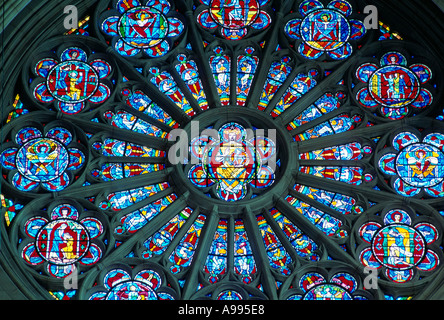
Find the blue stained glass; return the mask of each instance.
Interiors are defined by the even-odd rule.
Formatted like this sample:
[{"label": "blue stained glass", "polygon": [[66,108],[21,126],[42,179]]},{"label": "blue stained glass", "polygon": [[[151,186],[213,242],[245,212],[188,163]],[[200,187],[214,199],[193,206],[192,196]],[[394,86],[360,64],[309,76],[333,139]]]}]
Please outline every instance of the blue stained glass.
[{"label": "blue stained glass", "polygon": [[399,176],[408,184],[415,187],[427,187],[435,185],[443,181],[444,179],[444,168],[438,164],[444,163],[444,153],[439,149],[437,147],[425,144],[412,144],[403,149],[397,156],[395,167]]},{"label": "blue stained glass", "polygon": [[162,198],[151,203],[120,218],[120,222],[121,224],[116,227],[114,231],[117,234],[122,234],[126,232],[130,233],[134,233],[136,232],[150,221],[160,214],[164,210],[172,203],[177,199],[177,196],[173,193],[168,196]]},{"label": "blue stained glass", "polygon": [[433,104],[433,94],[421,85],[428,83],[432,77],[432,70],[424,64],[415,64],[408,67],[407,59],[399,52],[394,51],[385,53],[380,59],[379,66],[373,63],[364,63],[356,70],[356,78],[367,86],[359,90],[356,94],[356,98],[360,104],[366,108],[374,109],[379,106],[379,111],[383,116],[393,120],[401,119],[408,115],[411,111],[411,107],[417,110],[423,109]]},{"label": "blue stained glass", "polygon": [[197,22],[205,29],[214,29],[220,27],[220,33],[225,39],[235,41],[244,38],[247,34],[250,27],[257,30],[262,30],[268,27],[271,23],[271,18],[269,14],[261,9],[262,5],[266,4],[268,1],[247,0],[235,2],[223,0],[214,0],[210,1],[200,1],[208,7],[200,13],[197,18]]},{"label": "blue stained glass", "polygon": [[18,147],[11,147],[3,150],[0,156],[0,163],[5,170],[18,170],[13,176],[11,182],[18,189],[26,192],[36,190],[40,184],[46,191],[60,191],[66,188],[70,182],[70,176],[65,172],[69,170],[77,170],[83,167],[85,160],[84,154],[76,148],[67,148],[72,141],[72,134],[64,128],[58,127],[50,128],[44,137],[40,130],[33,127],[26,127],[19,130],[15,138]]},{"label": "blue stained glass", "polygon": [[343,114],[333,118],[314,127],[306,130],[302,133],[296,135],[294,138],[297,141],[302,141],[340,133],[348,131],[353,130],[356,126],[361,121],[361,117],[351,117],[347,114]]},{"label": "blue stained glass", "polygon": [[183,237],[178,245],[170,256],[169,260],[172,265],[170,269],[173,274],[175,274],[190,266],[193,260],[195,252],[197,248],[199,242],[202,229],[205,223],[206,217],[205,215],[200,214],[193,224],[188,230],[185,236]]},{"label": "blue stained glass", "polygon": [[100,81],[110,75],[112,68],[107,62],[97,59],[87,63],[87,55],[85,51],[76,47],[70,47],[62,52],[59,62],[50,58],[43,59],[38,62],[35,67],[35,73],[46,80],[36,85],[34,89],[34,96],[37,101],[45,103],[50,103],[54,101],[61,112],[68,114],[77,114],[85,108],[87,101],[96,104],[102,103],[110,97],[111,91],[109,87]]},{"label": "blue stained glass", "polygon": [[166,0],[158,1],[147,1],[145,5],[138,1],[117,1],[116,6],[119,16],[110,16],[104,19],[101,24],[102,31],[115,39],[115,48],[120,55],[125,56],[134,56],[142,52],[151,57],[160,57],[164,55],[169,51],[170,47],[168,43],[182,33],[184,29],[184,24],[177,17],[169,17],[170,5]]},{"label": "blue stained glass", "polygon": [[286,199],[297,211],[303,215],[314,225],[320,230],[328,236],[335,236],[341,238],[346,237],[347,233],[341,229],[343,224],[342,221],[312,206],[300,200],[288,195]]},{"label": "blue stained glass", "polygon": [[266,250],[269,261],[270,266],[275,269],[278,269],[283,275],[287,275],[291,274],[290,264],[292,264],[292,260],[290,256],[286,250],[282,245],[275,233],[271,228],[262,215],[258,215],[257,218],[258,225],[261,233]]},{"label": "blue stained glass", "polygon": [[206,96],[204,91],[203,86],[198,70],[197,65],[194,60],[187,60],[187,57],[181,53],[177,58],[180,63],[175,65],[176,71],[180,74],[181,78],[186,85],[201,109],[204,110],[208,109],[209,107]]},{"label": "blue stained glass", "polygon": [[306,186],[299,184],[294,185],[294,189],[302,194],[306,195],[315,200],[330,207],[343,214],[351,214],[353,213],[358,214],[363,212],[363,208],[356,205],[357,202],[355,198],[342,194]]},{"label": "blue stained glass", "polygon": [[341,100],[345,98],[345,94],[341,92],[335,95],[328,93],[325,94],[312,105],[305,110],[298,116],[289,124],[289,128],[293,129],[297,127],[310,122],[340,107],[341,103]]},{"label": "blue stained glass", "polygon": [[204,142],[196,139],[191,142],[192,155],[201,160],[202,164],[198,164],[191,167],[188,172],[188,177],[193,184],[201,189],[216,184],[217,197],[226,201],[237,201],[246,197],[248,183],[251,187],[261,189],[270,187],[275,182],[275,176],[274,171],[270,166],[266,165],[267,160],[276,153],[276,145],[272,140],[265,137],[259,137],[246,140],[247,134],[247,130],[239,124],[234,122],[230,122],[223,125],[219,130],[220,141],[213,141],[207,144],[202,148]]},{"label": "blue stained glass", "polygon": [[170,99],[174,104],[182,110],[189,116],[191,117],[195,115],[195,112],[191,106],[183,93],[180,89],[177,83],[169,72],[162,72],[156,67],[152,67],[154,68],[150,68],[150,72],[153,76],[150,80],[157,88],[160,92]]},{"label": "blue stained glass", "polygon": [[146,240],[143,245],[144,245],[145,249],[142,253],[142,257],[146,259],[150,258],[154,255],[159,255],[163,253],[168,247],[176,235],[185,223],[193,211],[191,208],[187,207],[178,214],[167,223],[157,232],[151,237]]},{"label": "blue stained glass", "polygon": [[300,154],[299,157],[300,159],[315,160],[360,160],[366,155],[371,153],[373,149],[369,146],[363,146],[357,142],[353,142],[351,143],[337,146],[329,147]]},{"label": "blue stained glass", "polygon": [[166,137],[167,133],[154,125],[153,125],[148,122],[143,120],[128,112],[124,111],[118,111],[115,113],[108,111],[105,114],[105,118],[109,119],[110,123],[114,126],[119,128],[136,132],[162,138]]},{"label": "blue stained glass", "polygon": [[128,142],[122,140],[111,138],[107,138],[101,143],[96,143],[92,145],[96,150],[100,150],[104,156],[117,157],[165,157],[165,151],[158,150],[145,146]]},{"label": "blue stained glass", "polygon": [[237,105],[244,106],[246,102],[248,95],[250,91],[252,82],[259,63],[259,58],[253,55],[254,49],[249,47],[245,51],[246,55],[242,55],[238,56],[237,63]]},{"label": "blue stained glass", "polygon": [[230,301],[236,301],[243,300],[243,298],[241,294],[239,292],[231,290],[225,290],[218,295],[217,300]]},{"label": "blue stained glass", "polygon": [[239,219],[235,221],[234,246],[234,269],[235,273],[241,276],[244,283],[250,283],[257,271],[257,268],[253,254],[249,240],[242,220]]},{"label": "blue stained glass", "polygon": [[[441,133],[431,133],[424,137],[422,144],[416,133],[410,132],[400,132],[392,139],[392,147],[379,157],[378,166],[384,175],[389,176],[397,176],[397,178],[393,178],[392,186],[398,194],[408,197],[412,197],[418,195],[423,190],[431,197],[444,197],[444,170],[439,164],[444,161],[444,135]],[[395,151],[393,154],[394,147]]]},{"label": "blue stained glass", "polygon": [[370,181],[374,178],[369,174],[364,174],[364,170],[360,167],[348,167],[344,166],[340,167],[328,166],[330,167],[320,166],[301,166],[298,171],[319,177],[337,181],[340,181],[348,184],[359,185],[366,181]]},{"label": "blue stained glass", "polygon": [[123,91],[124,96],[127,96],[126,103],[133,108],[148,115],[154,119],[159,121],[171,127],[177,127],[178,125],[176,121],[172,119],[170,115],[163,110],[163,109],[153,102],[151,100],[146,94],[139,90],[135,90],[134,92],[130,92],[124,89]]},{"label": "blue stained glass", "polygon": [[219,281],[221,276],[227,272],[227,254],[228,250],[227,245],[227,220],[221,219],[216,230],[210,250],[204,266],[204,271],[209,274],[209,281],[212,283]]},{"label": "blue stained glass", "polygon": [[318,245],[310,238],[306,235],[294,224],[287,218],[274,208],[269,211],[282,230],[287,238],[291,243],[296,252],[299,256],[307,259],[311,261],[318,261],[321,257],[314,251],[318,250]]},{"label": "blue stained glass", "polygon": [[273,62],[267,74],[267,78],[262,92],[258,106],[258,110],[264,110],[268,105],[271,100],[290,74],[293,68],[289,64],[291,59],[288,57],[283,57],[280,62]]},{"label": "blue stained glass", "polygon": [[107,198],[111,206],[112,210],[117,211],[124,209],[145,199],[169,187],[169,183],[165,182],[159,184],[151,185],[138,188],[110,193]]},{"label": "blue stained glass", "polygon": [[92,171],[93,176],[99,176],[105,181],[112,181],[140,175],[161,170],[165,168],[163,164],[132,163],[106,163],[102,165],[102,166],[100,171],[96,170]]},{"label": "blue stained glass", "polygon": [[353,50],[349,41],[361,39],[366,34],[366,29],[363,22],[349,19],[352,9],[351,5],[346,1],[343,0],[339,1],[331,1],[325,9],[323,4],[317,1],[304,1],[300,4],[299,11],[304,19],[293,19],[288,22],[284,30],[289,37],[296,40],[302,40],[298,48],[298,52],[304,57],[308,59],[316,59],[322,56],[325,51],[330,58],[337,60],[342,60],[347,58],[351,55]]},{"label": "blue stained glass", "polygon": [[315,69],[311,69],[307,74],[303,73],[298,74],[294,79],[279,101],[276,106],[271,113],[271,117],[277,117],[294,103],[298,100],[309,91],[314,88],[317,84],[316,78],[319,72]]},{"label": "blue stained glass", "polygon": [[211,56],[209,61],[212,71],[214,79],[220,99],[222,105],[228,105],[230,102],[230,85],[231,73],[231,59],[228,55],[224,55],[222,47],[218,47],[214,49],[215,55]]},{"label": "blue stained glass", "polygon": [[[67,169],[69,162],[69,156],[68,152],[60,142],[52,139],[43,138],[39,138],[25,143],[19,150],[16,155],[17,163],[16,161],[17,168],[22,175],[34,181],[45,182],[53,180],[58,177]],[[28,157],[28,154],[33,156]]]}]

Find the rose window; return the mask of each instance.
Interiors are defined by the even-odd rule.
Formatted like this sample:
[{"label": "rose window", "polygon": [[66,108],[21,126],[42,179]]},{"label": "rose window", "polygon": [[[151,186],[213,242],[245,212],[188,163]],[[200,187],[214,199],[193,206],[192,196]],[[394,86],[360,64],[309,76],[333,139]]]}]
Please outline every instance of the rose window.
[{"label": "rose window", "polygon": [[3,73],[0,154],[1,217],[0,286],[13,287],[0,293],[29,299],[90,300],[238,300],[288,300],[292,307],[298,300],[425,299],[443,298],[444,163],[443,62],[440,21],[444,21],[433,2],[386,3],[378,21],[373,21],[365,4],[358,1],[331,0],[101,0],[79,4],[79,28],[61,32],[61,19],[54,19],[54,7],[45,0],[37,10],[35,2],[17,4],[17,19],[6,25]]}]

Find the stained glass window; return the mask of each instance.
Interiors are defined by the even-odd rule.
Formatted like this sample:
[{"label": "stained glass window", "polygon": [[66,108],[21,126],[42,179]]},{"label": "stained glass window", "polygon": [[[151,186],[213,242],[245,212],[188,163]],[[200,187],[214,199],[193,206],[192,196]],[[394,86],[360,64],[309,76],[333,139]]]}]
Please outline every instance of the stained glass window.
[{"label": "stained glass window", "polygon": [[396,32],[387,20],[369,25],[365,7],[360,1],[330,0],[204,0],[184,1],[162,0],[101,0],[88,5],[76,28],[37,38],[4,64],[12,70],[2,95],[0,163],[1,171],[1,267],[29,281],[17,284],[29,298],[88,300],[370,300],[442,297],[444,206],[444,137],[442,89],[442,56],[430,44],[438,38],[420,36],[396,23]]}]

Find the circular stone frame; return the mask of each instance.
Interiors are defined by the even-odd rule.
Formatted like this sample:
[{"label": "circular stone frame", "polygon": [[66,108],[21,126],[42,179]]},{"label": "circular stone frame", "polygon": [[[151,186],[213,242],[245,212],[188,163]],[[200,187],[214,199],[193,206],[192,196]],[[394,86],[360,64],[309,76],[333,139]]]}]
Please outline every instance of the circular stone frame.
[{"label": "circular stone frame", "polygon": [[[281,126],[277,124],[264,113],[257,110],[236,108],[235,110],[230,110],[227,106],[227,113],[221,113],[221,109],[216,109],[208,110],[192,119],[199,122],[199,133],[207,127],[217,122],[240,122],[247,121],[255,125],[260,125],[260,129],[276,129],[277,146],[279,149],[279,158],[281,162],[280,172],[274,184],[268,188],[265,192],[251,199],[244,199],[233,202],[229,202],[219,199],[209,197],[196,187],[192,183],[189,179],[182,163],[174,165],[170,163],[167,165],[173,167],[174,171],[170,176],[177,192],[181,194],[187,194],[188,204],[198,206],[206,212],[211,212],[217,207],[218,213],[221,217],[236,216],[241,214],[246,210],[250,210],[256,214],[261,212],[264,207],[271,207],[279,196],[281,197],[293,183],[294,177],[293,173],[297,171],[298,165],[297,151],[292,143],[290,134]],[[191,139],[191,121],[183,128],[187,134],[188,138],[188,146]]]}]

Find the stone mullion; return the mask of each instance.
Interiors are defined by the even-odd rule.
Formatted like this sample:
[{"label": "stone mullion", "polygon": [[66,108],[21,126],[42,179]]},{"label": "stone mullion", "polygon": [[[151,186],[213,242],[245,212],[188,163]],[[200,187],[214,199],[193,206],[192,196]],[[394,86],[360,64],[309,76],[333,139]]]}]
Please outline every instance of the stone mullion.
[{"label": "stone mullion", "polygon": [[82,198],[87,197],[94,196],[105,190],[110,192],[126,190],[130,189],[158,183],[168,181],[168,177],[172,170],[171,168],[167,168],[167,169],[143,175],[135,176],[117,180],[100,182],[74,189],[68,188],[54,194],[54,196],[59,196],[80,197]]},{"label": "stone mullion", "polygon": [[198,247],[194,255],[193,261],[187,276],[187,281],[185,285],[184,289],[182,293],[182,299],[186,300],[190,299],[193,294],[196,293],[199,281],[199,273],[202,269],[209,252],[215,232],[216,232],[219,220],[217,205],[213,210],[207,217],[205,223],[204,228],[201,232]]},{"label": "stone mullion", "polygon": [[278,297],[275,279],[270,268],[269,264],[269,260],[258,225],[255,216],[248,205],[245,209],[245,213],[244,221],[245,227],[253,252],[254,257],[259,269],[262,273],[260,283],[263,284],[265,292],[271,300],[277,300]]},{"label": "stone mullion", "polygon": [[329,256],[336,259],[346,263],[355,268],[359,270],[364,267],[350,255],[345,252],[340,246],[340,244],[331,238],[326,235],[320,230],[315,226],[305,217],[286,201],[285,199],[281,198],[276,202],[276,208],[282,213],[312,239],[319,245],[325,246],[327,250]]},{"label": "stone mullion", "polygon": [[355,55],[349,59],[344,62],[339,66],[329,75],[319,82],[318,82],[316,86],[301,97],[280,115],[276,118],[282,118],[281,121],[286,124],[290,122],[298,115],[318,99],[330,88],[337,86],[339,81],[343,79],[347,72],[350,67],[355,64],[359,57],[359,55]]}]

